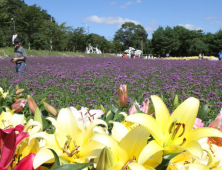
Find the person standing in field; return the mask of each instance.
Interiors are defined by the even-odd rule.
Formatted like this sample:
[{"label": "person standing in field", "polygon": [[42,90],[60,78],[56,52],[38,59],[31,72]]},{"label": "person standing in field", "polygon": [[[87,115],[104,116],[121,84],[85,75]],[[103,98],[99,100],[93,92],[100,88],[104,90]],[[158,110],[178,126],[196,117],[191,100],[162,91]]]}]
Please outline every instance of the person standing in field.
[{"label": "person standing in field", "polygon": [[218,53],[218,57],[221,62],[222,56],[222,51]]},{"label": "person standing in field", "polygon": [[11,61],[11,62],[16,64],[16,71],[19,76],[23,73],[25,72],[26,68],[26,64],[25,62],[27,58],[27,55],[25,50],[21,45],[21,41],[17,38],[15,38],[14,41],[15,48],[14,51],[14,57]]},{"label": "person standing in field", "polygon": [[202,57],[202,53],[199,54],[199,59],[203,58]]}]

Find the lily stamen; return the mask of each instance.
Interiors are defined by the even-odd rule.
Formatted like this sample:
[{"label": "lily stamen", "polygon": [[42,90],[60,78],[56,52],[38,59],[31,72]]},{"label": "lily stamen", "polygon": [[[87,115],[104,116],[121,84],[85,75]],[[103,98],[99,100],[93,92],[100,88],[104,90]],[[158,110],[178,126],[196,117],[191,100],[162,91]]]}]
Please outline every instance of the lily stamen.
[{"label": "lily stamen", "polygon": [[183,125],[183,130],[181,134],[182,135],[177,136],[180,137],[184,134],[185,130],[185,124],[183,122],[182,127]]},{"label": "lily stamen", "polygon": [[126,170],[129,164],[136,160],[136,157],[134,155],[133,158],[128,161],[123,167],[121,170]]},{"label": "lily stamen", "polygon": [[4,128],[5,129],[14,128],[13,125],[10,125]]},{"label": "lily stamen", "polygon": [[174,126],[174,122],[173,121],[169,129],[169,134],[171,134]]},{"label": "lily stamen", "polygon": [[186,142],[186,138],[184,138],[182,143],[179,145],[181,146]]},{"label": "lily stamen", "polygon": [[66,142],[63,148],[62,147],[63,152],[64,152],[70,157],[71,157],[80,151],[78,149],[81,147],[77,145],[75,141],[73,141],[75,148],[70,152],[68,151],[70,143],[72,139],[73,138],[71,138],[68,136],[67,135],[68,141],[66,141]]},{"label": "lily stamen", "polygon": [[175,137],[177,133],[178,132],[181,125],[181,123],[176,123],[177,126],[176,129],[175,129],[173,134],[171,138],[173,140]]}]

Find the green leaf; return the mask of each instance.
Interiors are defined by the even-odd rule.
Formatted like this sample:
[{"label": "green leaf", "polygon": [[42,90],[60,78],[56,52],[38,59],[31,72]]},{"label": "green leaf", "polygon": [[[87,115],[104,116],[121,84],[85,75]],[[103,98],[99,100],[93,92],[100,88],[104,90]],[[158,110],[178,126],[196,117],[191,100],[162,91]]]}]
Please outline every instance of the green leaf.
[{"label": "green leaf", "polygon": [[199,119],[204,120],[206,118],[208,110],[208,104],[201,106],[199,109],[198,113],[197,118],[201,118]]},{"label": "green leaf", "polygon": [[100,109],[104,112],[105,112],[105,107],[104,109],[103,105],[100,105]]},{"label": "green leaf", "polygon": [[49,148],[49,150],[51,150],[54,156],[55,160],[55,167],[61,166],[60,165],[60,163],[59,158],[57,154],[54,150]]},{"label": "green leaf", "polygon": [[156,167],[156,170],[166,170],[168,165],[171,160],[172,159],[178,155],[182,153],[175,153],[173,154],[167,155],[163,157],[162,163]]},{"label": "green leaf", "polygon": [[10,86],[9,89],[9,94],[11,92],[12,88],[12,86]]},{"label": "green leaf", "polygon": [[13,90],[9,93],[9,96],[12,97],[15,95],[16,91],[15,89]]},{"label": "green leaf", "polygon": [[38,107],[37,107],[35,111],[34,120],[34,121],[38,121],[42,126],[43,129],[42,115],[41,112]]},{"label": "green leaf", "polygon": [[81,170],[93,164],[94,163],[83,163],[81,164],[67,164],[60,166],[58,166],[52,169],[53,170]]},{"label": "green leaf", "polygon": [[149,104],[148,112],[148,116],[149,115],[155,112],[154,106],[151,102],[151,104]]},{"label": "green leaf", "polygon": [[105,122],[108,124],[110,120],[113,120],[114,116],[114,115],[115,114],[111,113],[106,117]]},{"label": "green leaf", "polygon": [[42,99],[39,105],[40,108],[47,99],[46,97]]},{"label": "green leaf", "polygon": [[106,103],[106,104],[111,111],[112,111],[115,115],[118,110],[118,108],[117,108],[112,104]]}]

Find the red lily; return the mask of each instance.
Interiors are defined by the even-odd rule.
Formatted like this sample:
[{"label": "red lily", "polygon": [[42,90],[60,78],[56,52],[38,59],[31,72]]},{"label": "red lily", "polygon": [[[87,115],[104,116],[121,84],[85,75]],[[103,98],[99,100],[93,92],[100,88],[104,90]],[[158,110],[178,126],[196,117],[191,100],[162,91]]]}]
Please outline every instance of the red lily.
[{"label": "red lily", "polygon": [[36,169],[34,169],[33,164],[33,160],[34,162],[35,155],[34,153],[30,153],[28,156],[24,157],[14,169],[15,170],[38,170],[42,169],[40,167]]},{"label": "red lily", "polygon": [[[24,126],[22,125],[18,125],[14,128],[6,129],[0,129],[0,170],[3,170],[8,168],[12,162],[16,148],[24,138],[29,137],[29,133],[25,132],[23,132],[24,128]],[[15,133],[15,131],[17,131],[20,133]]]}]

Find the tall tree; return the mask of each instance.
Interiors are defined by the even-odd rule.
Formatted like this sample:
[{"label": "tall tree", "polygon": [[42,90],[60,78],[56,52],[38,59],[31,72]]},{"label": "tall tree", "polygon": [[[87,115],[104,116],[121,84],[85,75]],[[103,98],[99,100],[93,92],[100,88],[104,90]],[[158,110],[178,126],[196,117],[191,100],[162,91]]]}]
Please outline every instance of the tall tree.
[{"label": "tall tree", "polygon": [[143,41],[144,43],[147,39],[148,34],[144,28],[144,27],[138,24],[138,25],[135,24],[131,22],[127,22],[123,24],[122,24],[121,28],[115,33],[114,37],[114,41],[118,41],[122,43],[125,49],[128,49],[128,47],[132,47],[131,46],[138,49],[143,49]]},{"label": "tall tree", "polygon": [[24,32],[28,37],[28,46],[30,50],[30,43],[32,34],[37,33],[38,33],[43,25],[44,20],[48,18],[50,16],[45,12],[47,11],[43,10],[39,7],[36,6],[38,5],[26,6],[28,5],[24,5],[20,8],[18,8],[16,14],[17,14],[15,18],[18,26],[18,31],[20,32]]}]

